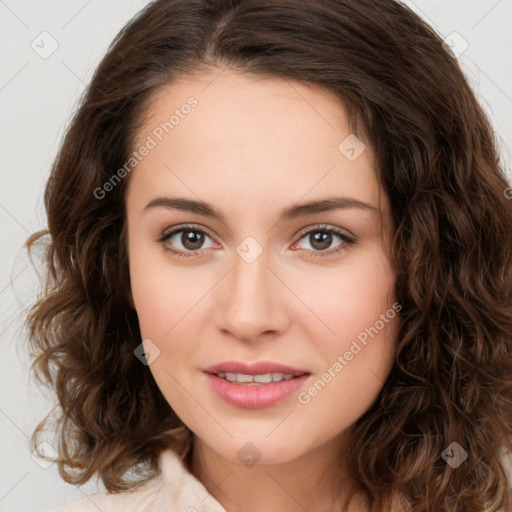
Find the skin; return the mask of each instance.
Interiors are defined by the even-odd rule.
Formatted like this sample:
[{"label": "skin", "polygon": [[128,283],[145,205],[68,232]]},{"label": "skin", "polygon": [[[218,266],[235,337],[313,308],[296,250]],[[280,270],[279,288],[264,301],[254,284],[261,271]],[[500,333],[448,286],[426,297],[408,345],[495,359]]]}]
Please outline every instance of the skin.
[{"label": "skin", "polygon": [[[393,233],[389,200],[377,181],[370,146],[354,161],[349,161],[337,146],[351,133],[344,107],[334,95],[306,84],[251,76],[223,69],[185,77],[160,90],[151,103],[135,144],[138,148],[161,122],[193,96],[199,104],[140,161],[130,177],[126,200],[132,302],[138,317],[146,349],[157,346],[160,352],[149,368],[167,401],[194,434],[193,472],[228,512],[341,510],[339,500],[344,498],[354,480],[343,468],[342,451],[351,427],[375,401],[392,366],[399,323],[398,314],[305,406],[294,395],[266,409],[242,409],[226,403],[210,388],[202,368],[228,360],[253,361],[268,360],[306,369],[312,374],[304,391],[350,348],[352,341],[393,306],[395,277],[383,246]],[[279,210],[299,203],[336,196],[350,197],[374,206],[375,210],[352,207],[310,214],[278,222]],[[145,208],[155,197],[179,196],[208,202],[223,213],[225,221],[168,207]],[[163,233],[184,223],[194,223],[205,232],[203,245],[183,244],[182,232],[161,243]],[[337,228],[357,240],[350,246],[334,234],[324,247],[312,237],[320,229],[300,238],[302,232],[319,224]],[[250,264],[235,251],[248,235],[254,238],[264,251]],[[236,453],[250,441],[262,455],[257,465],[248,467],[240,461]],[[194,255],[185,259],[167,252],[165,246]],[[353,499],[350,510],[366,510],[361,498]]]}]

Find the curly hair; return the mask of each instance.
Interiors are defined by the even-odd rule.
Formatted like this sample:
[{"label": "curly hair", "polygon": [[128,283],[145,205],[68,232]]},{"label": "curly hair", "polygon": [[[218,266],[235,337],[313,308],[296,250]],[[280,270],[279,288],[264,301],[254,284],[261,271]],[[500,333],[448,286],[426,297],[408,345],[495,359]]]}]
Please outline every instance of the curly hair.
[{"label": "curly hair", "polygon": [[[302,81],[336,94],[349,113],[351,128],[374,148],[378,180],[390,199],[395,230],[389,254],[396,273],[396,298],[403,308],[393,367],[374,405],[355,423],[346,455],[350,472],[368,496],[372,510],[390,510],[400,493],[412,512],[455,512],[512,510],[512,497],[503,456],[512,449],[512,201],[506,197],[507,181],[495,132],[458,64],[437,33],[407,7],[392,0],[159,0],[146,5],[118,34],[94,74],[59,148],[44,194],[49,229],[35,233],[25,242],[28,248],[49,233],[44,291],[26,316],[35,376],[57,394],[58,470],[65,482],[81,484],[98,475],[109,492],[120,492],[158,476],[158,455],[174,441],[167,431],[183,424],[163,397],[148,368],[133,355],[141,339],[136,313],[130,306],[124,192],[130,177],[128,172],[105,192],[105,185],[128,160],[150,100],[164,86],[183,76],[210,69],[228,68],[257,76]],[[467,452],[468,457],[457,469],[446,463],[442,454],[456,442]],[[35,429],[30,440],[35,448],[51,413]]]}]

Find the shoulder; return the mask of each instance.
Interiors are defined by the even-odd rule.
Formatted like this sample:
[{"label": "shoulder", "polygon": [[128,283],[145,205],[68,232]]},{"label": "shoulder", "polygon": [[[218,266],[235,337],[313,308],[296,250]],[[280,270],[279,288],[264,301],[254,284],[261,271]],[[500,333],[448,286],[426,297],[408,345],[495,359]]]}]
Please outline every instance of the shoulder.
[{"label": "shoulder", "polygon": [[[169,430],[174,447],[163,451],[159,457],[160,474],[135,489],[118,493],[101,493],[86,495],[78,501],[63,506],[50,512],[120,512],[144,512],[152,510],[164,485],[163,480],[170,478],[179,478],[183,469],[177,461],[182,457],[178,453],[183,454],[188,446],[186,433],[183,426]],[[173,471],[169,475],[168,465],[172,466]]]},{"label": "shoulder", "polygon": [[[183,441],[163,451],[159,457],[159,464],[160,474],[136,489],[120,493],[104,493],[87,496],[77,502],[62,507],[52,512],[151,512],[155,510],[193,510],[197,512],[226,512],[222,505],[213,498],[204,486],[193,474],[189,472],[183,459],[186,450],[179,449],[181,445],[186,448],[187,444]],[[176,434],[183,433],[178,428],[170,432]]]},{"label": "shoulder", "polygon": [[160,482],[158,477],[147,482],[136,489],[119,493],[102,493],[87,495],[78,501],[62,506],[52,512],[97,512],[100,510],[103,512],[117,512],[121,509],[124,512],[148,512],[153,509],[151,506],[156,499],[160,486]]}]

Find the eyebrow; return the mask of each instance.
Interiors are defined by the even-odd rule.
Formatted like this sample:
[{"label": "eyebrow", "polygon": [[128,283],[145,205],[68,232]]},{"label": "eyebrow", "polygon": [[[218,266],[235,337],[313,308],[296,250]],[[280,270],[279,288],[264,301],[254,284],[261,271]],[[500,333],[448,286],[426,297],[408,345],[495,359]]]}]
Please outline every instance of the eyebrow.
[{"label": "eyebrow", "polygon": [[[300,217],[334,210],[354,208],[374,212],[379,212],[378,208],[366,202],[350,197],[332,197],[296,204],[280,210],[278,216],[280,221],[287,220],[291,220]],[[157,197],[149,202],[144,209],[144,212],[158,207],[171,208],[213,218],[225,223],[226,219],[224,215],[220,210],[206,202],[180,197]]]}]

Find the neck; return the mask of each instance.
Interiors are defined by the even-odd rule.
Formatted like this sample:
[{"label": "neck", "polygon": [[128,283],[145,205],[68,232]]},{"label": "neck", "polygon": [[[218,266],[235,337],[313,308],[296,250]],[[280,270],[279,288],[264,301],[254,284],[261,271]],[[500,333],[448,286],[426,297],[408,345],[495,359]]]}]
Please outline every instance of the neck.
[{"label": "neck", "polygon": [[342,511],[345,501],[350,501],[347,512],[367,510],[364,506],[365,501],[361,494],[354,495],[352,500],[348,500],[357,490],[356,481],[342,468],[338,438],[318,449],[308,452],[289,462],[278,464],[257,464],[250,466],[223,458],[194,436],[192,457],[190,467],[191,472],[208,490],[213,497],[223,505],[227,512],[259,512],[263,509],[267,512],[296,512],[303,509],[309,512],[332,511]]}]

